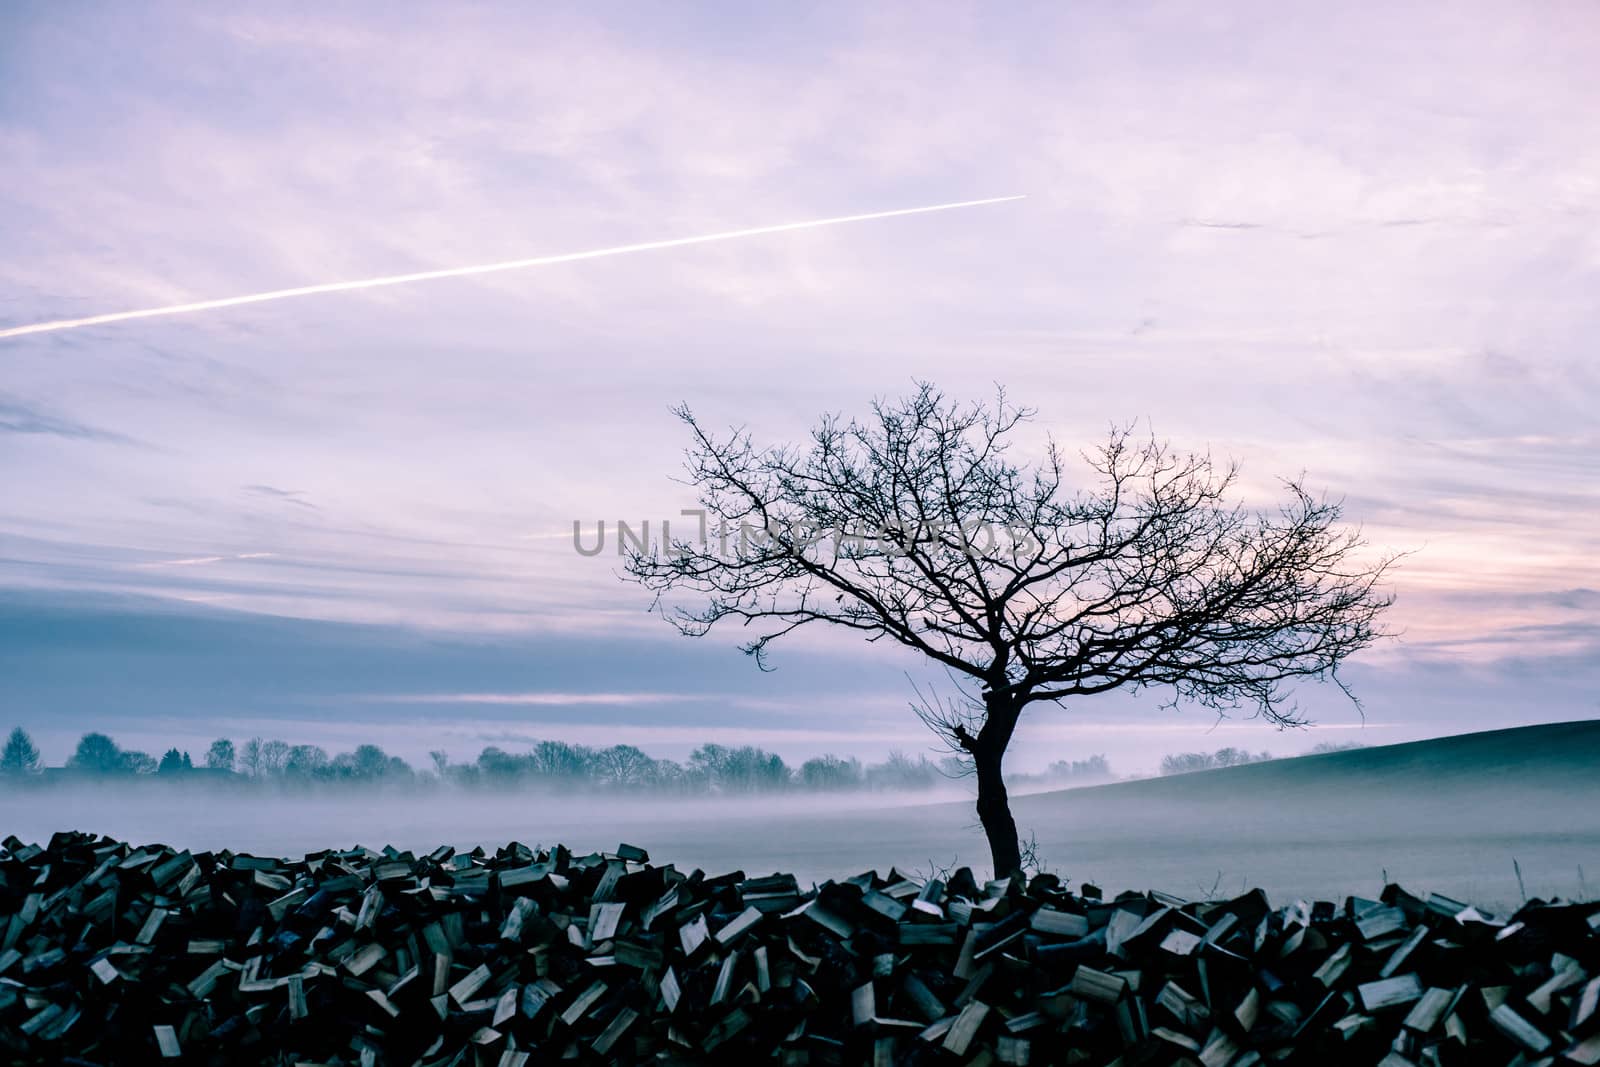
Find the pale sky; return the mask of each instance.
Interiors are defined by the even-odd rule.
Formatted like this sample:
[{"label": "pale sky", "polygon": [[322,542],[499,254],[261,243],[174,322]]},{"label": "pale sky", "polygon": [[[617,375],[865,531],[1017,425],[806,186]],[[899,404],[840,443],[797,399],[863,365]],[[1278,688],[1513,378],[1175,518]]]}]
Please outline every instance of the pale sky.
[{"label": "pale sky", "polygon": [[1305,694],[1327,732],[1287,737],[1113,698],[1034,716],[1022,765],[1104,751],[1130,771],[1168,751],[1236,742],[1294,752],[1322,739],[1382,740],[1594,715],[1600,707],[1600,376],[1593,353],[1600,326],[1600,10],[1590,4],[895,6],[573,6],[209,6],[19,3],[0,11],[0,326],[968,199],[1026,194],[1010,204],[0,340],[0,709],[35,732],[52,763],[90,726],[147,746],[261,732],[337,746],[374,736],[415,759],[443,737],[460,756],[523,736],[633,742],[667,756],[701,740],[753,740],[790,755],[928,745],[906,708],[908,662],[847,641],[809,640],[761,675],[723,639],[691,644],[645,613],[646,596],[570,548],[571,522],[674,517],[694,496],[673,481],[684,439],[668,408],[683,400],[714,425],[747,424],[765,441],[793,439],[822,411],[854,412],[923,378],[975,398],[999,382],[1042,413],[1035,432],[1090,444],[1113,422],[1146,421],[1161,437],[1240,460],[1252,500],[1270,504],[1276,477],[1300,475],[1338,497],[1378,548],[1413,552],[1395,576],[1397,640],[1354,665],[1367,719],[1323,692]]}]

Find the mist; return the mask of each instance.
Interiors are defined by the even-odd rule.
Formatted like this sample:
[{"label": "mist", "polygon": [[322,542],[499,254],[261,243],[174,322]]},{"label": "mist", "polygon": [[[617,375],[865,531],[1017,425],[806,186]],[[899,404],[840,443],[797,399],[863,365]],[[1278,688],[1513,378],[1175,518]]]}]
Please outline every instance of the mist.
[{"label": "mist", "polygon": [[[1176,776],[1028,793],[1013,798],[1017,822],[1037,868],[1108,891],[1159,889],[1194,898],[1231,896],[1259,886],[1276,900],[1376,897],[1388,881],[1506,911],[1527,897],[1588,899],[1600,877],[1600,784],[1593,781],[1595,725],[1577,722],[1289,759]],[[66,782],[0,791],[0,824],[25,840],[46,841],[55,830],[77,829],[182,848],[286,856],[353,845],[426,852],[440,845],[493,850],[512,841],[548,848],[560,842],[579,854],[633,844],[686,871],[795,874],[804,884],[869,870],[935,875],[964,865],[987,875],[989,854],[973,810],[970,781],[954,778],[931,790],[680,796],[644,792],[620,795],[531,788],[467,788],[421,776],[408,785],[251,785],[141,779]]]}]

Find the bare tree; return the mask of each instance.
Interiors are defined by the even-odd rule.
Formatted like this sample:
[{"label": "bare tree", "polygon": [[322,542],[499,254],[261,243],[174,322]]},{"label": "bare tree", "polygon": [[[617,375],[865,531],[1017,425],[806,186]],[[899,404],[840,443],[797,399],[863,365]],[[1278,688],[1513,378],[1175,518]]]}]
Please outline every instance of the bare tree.
[{"label": "bare tree", "polygon": [[[1340,508],[1288,480],[1280,507],[1260,513],[1229,501],[1237,468],[1119,429],[1085,456],[1088,487],[1073,489],[1067,457],[1046,437],[1038,462],[1020,465],[1008,453],[1015,434],[1034,414],[998,395],[994,402],[960,406],[924,383],[908,399],[875,402],[865,421],[824,416],[805,445],[758,448],[743,428],[715,438],[686,407],[676,411],[693,436],[685,465],[716,535],[636,548],[627,555],[626,574],[657,594],[655,604],[684,634],[700,636],[725,619],[750,627],[756,636],[742,647],[764,667],[771,643],[811,623],[826,623],[902,644],[944,668],[968,692],[968,699],[924,703],[923,716],[970,760],[977,782],[977,807],[997,873],[1020,869],[1018,838],[1002,773],[1003,759],[1023,710],[1121,689],[1159,689],[1170,703],[1188,702],[1221,712],[1244,708],[1278,725],[1300,725],[1288,688],[1299,679],[1333,679],[1345,658],[1382,636],[1375,620],[1391,600],[1377,586],[1391,559],[1364,560],[1359,533],[1339,528]],[[694,593],[692,607],[666,601]]]},{"label": "bare tree", "polygon": [[287,742],[276,739],[265,741],[260,748],[260,773],[265,776],[274,777],[281,775],[290,753],[290,747]]},{"label": "bare tree", "polygon": [[263,753],[264,743],[261,737],[254,737],[246,742],[239,753],[239,761],[242,771],[251,778],[259,778],[263,772]]},{"label": "bare tree", "polygon": [[655,761],[636,746],[619,744],[595,753],[595,770],[600,778],[609,785],[620,788],[640,787],[651,783],[654,777]]}]

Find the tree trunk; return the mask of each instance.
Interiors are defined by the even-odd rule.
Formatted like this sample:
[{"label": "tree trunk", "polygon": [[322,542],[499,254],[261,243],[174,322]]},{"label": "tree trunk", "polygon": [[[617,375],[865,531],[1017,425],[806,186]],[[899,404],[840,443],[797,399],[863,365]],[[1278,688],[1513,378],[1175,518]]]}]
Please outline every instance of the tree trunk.
[{"label": "tree trunk", "polygon": [[973,758],[978,787],[976,809],[990,847],[995,878],[1004,878],[1021,872],[1020,845],[1016,825],[1009,807],[1008,796],[1002,773],[1003,758],[1020,712],[1021,707],[991,698],[986,698],[987,714],[983,725],[970,749]]},{"label": "tree trunk", "polygon": [[1015,821],[1010,811],[1008,797],[1001,770],[1002,752],[992,754],[974,752],[974,757],[978,787],[977,812],[990,847],[995,877],[1002,878],[1015,874],[1021,867],[1020,847]]}]

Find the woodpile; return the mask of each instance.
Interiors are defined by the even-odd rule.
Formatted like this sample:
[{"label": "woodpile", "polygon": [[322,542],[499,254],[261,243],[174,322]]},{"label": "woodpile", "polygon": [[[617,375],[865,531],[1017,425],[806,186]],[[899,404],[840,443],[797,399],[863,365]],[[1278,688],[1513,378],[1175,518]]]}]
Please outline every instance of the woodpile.
[{"label": "woodpile", "polygon": [[1259,891],[1222,902],[1188,902],[1156,892],[1105,899],[1090,885],[1073,894],[1054,877],[980,883],[964,868],[943,879],[870,873],[804,890],[791,876],[708,875],[652,865],[637,847],[581,857],[512,844],[494,853],[327,851],[293,862],[225,852],[196,853],[63,833],[43,848],[7,838],[0,856],[0,1058],[19,1063],[523,1065],[570,1059],[583,1063],[980,1064],[1174,1064],[1228,1067],[1273,1063],[1417,1065],[1600,1063],[1600,904],[1530,903],[1506,920],[1443,897],[1417,898],[1392,885],[1378,898],[1272,906]]}]

